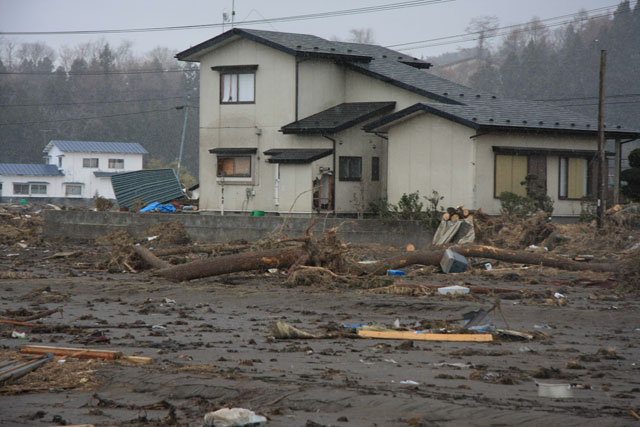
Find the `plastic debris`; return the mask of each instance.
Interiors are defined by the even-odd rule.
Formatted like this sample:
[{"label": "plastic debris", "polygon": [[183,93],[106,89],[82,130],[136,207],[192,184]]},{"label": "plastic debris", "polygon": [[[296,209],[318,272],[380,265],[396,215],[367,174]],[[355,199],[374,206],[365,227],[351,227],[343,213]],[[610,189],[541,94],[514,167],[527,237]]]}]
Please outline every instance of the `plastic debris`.
[{"label": "plastic debris", "polygon": [[469,288],[461,286],[455,285],[454,286],[450,286],[438,288],[438,292],[443,295],[467,294],[469,293]]},{"label": "plastic debris", "polygon": [[317,338],[317,336],[294,327],[286,322],[280,320],[280,321],[271,325],[271,331],[273,335],[276,339],[306,339]]},{"label": "plastic debris", "polygon": [[28,339],[29,338],[25,335],[27,334],[23,332],[12,331],[11,336],[11,338],[26,339]]},{"label": "plastic debris", "polygon": [[404,380],[399,382],[401,383],[399,384],[412,385],[419,385],[419,383],[415,381],[409,380]]},{"label": "plastic debris", "polygon": [[405,274],[405,272],[401,270],[387,270],[387,275],[390,276],[404,276]]},{"label": "plastic debris", "polygon": [[253,411],[242,408],[223,408],[216,411],[208,413],[204,416],[204,425],[208,427],[232,427],[254,425],[258,425],[266,422],[267,420],[264,416],[256,415]]},{"label": "plastic debris", "polygon": [[573,396],[572,388],[570,384],[548,384],[535,382],[538,389],[538,396],[543,397],[556,398],[572,398]]},{"label": "plastic debris", "polygon": [[444,254],[441,260],[440,264],[441,268],[444,273],[460,273],[465,272],[468,266],[468,263],[465,257],[455,252],[450,249],[447,249]]},{"label": "plastic debris", "polygon": [[562,299],[566,298],[565,295],[562,294],[558,292],[557,291],[554,295],[555,298],[558,299]]},{"label": "plastic debris", "polygon": [[153,325],[152,328],[154,330],[166,330],[167,328],[165,326],[161,325]]}]

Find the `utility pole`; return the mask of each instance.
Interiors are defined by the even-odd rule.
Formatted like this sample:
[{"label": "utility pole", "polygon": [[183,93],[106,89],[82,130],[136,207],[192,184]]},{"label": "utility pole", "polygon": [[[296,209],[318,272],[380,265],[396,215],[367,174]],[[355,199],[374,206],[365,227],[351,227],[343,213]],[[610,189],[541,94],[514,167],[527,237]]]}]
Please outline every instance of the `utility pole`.
[{"label": "utility pole", "polygon": [[184,106],[175,107],[178,110],[183,109],[185,110],[183,126],[181,141],[177,166],[177,174],[179,180],[180,178],[180,174],[184,143],[185,139],[186,127],[187,123],[189,106],[189,102],[190,96],[187,96],[187,101]]},{"label": "utility pole", "polygon": [[605,87],[606,61],[606,50],[601,50],[600,65],[599,91],[598,114],[598,165],[597,188],[597,228],[601,229],[603,225],[603,217],[605,198],[605,163],[606,159],[605,154],[604,110]]}]

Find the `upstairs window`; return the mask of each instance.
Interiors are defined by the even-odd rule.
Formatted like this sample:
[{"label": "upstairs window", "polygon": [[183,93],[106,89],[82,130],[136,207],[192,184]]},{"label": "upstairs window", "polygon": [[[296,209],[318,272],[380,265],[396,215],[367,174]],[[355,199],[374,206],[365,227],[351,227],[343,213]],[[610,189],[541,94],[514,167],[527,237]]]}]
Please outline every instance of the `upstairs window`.
[{"label": "upstairs window", "polygon": [[251,177],[251,156],[218,156],[217,161],[217,177],[231,177],[242,178]]},{"label": "upstairs window", "polygon": [[362,176],[362,158],[353,156],[340,156],[339,159],[339,181],[360,181]]},{"label": "upstairs window", "polygon": [[124,159],[109,159],[108,162],[108,167],[112,169],[124,169]]},{"label": "upstairs window", "polygon": [[255,73],[251,72],[244,72],[242,73],[223,73],[220,75],[221,81],[221,94],[220,103],[255,103]]},{"label": "upstairs window", "polygon": [[83,161],[83,168],[98,168],[99,166],[99,159],[97,158],[84,158]]}]

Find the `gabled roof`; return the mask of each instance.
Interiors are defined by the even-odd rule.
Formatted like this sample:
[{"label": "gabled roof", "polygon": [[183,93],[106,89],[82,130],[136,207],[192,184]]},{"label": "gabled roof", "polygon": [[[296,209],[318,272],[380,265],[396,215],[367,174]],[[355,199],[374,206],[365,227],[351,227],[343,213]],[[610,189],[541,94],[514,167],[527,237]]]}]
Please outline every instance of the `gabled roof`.
[{"label": "gabled roof", "polygon": [[378,115],[392,111],[395,107],[396,102],[356,102],[352,103],[343,103],[284,126],[280,130],[285,134],[305,134],[334,133],[351,127],[357,124],[365,121]]},{"label": "gabled roof", "polygon": [[267,160],[270,163],[287,163],[304,164],[309,163],[327,156],[333,153],[333,149],[272,149],[264,151],[264,155],[273,156]]},{"label": "gabled roof", "polygon": [[[469,105],[456,105],[429,103],[418,103],[368,124],[362,128],[368,132],[383,131],[396,123],[407,119],[417,114],[430,113],[453,121],[477,130],[484,129],[543,132],[580,133],[595,133],[598,127],[596,120],[585,117],[575,112],[546,103],[538,101],[507,100],[492,98],[481,101],[479,97],[475,102]],[[637,138],[640,134],[638,130],[625,129],[620,126],[605,128],[605,134],[609,136]]]},{"label": "gabled roof", "polygon": [[370,57],[346,47],[342,47],[335,43],[312,35],[234,28],[224,33],[177,54],[175,58],[185,61],[199,61],[199,58],[217,45],[233,38],[243,37],[269,46],[273,48],[295,56],[327,57],[337,59],[347,59],[353,61],[370,61]]},{"label": "gabled roof", "polygon": [[57,146],[62,152],[78,152],[101,153],[128,154],[149,154],[139,143],[123,142],[110,142],[88,141],[51,140],[43,150],[46,153],[50,151],[53,146]]},{"label": "gabled roof", "polygon": [[[582,133],[598,132],[595,121],[578,113],[542,102],[506,100],[483,91],[470,88],[436,76],[419,68],[428,68],[431,64],[381,46],[365,44],[330,41],[311,35],[240,29],[236,28],[176,55],[179,60],[195,61],[224,41],[242,37],[248,38],[296,56],[315,55],[329,57],[349,69],[425,97],[436,102],[418,104],[384,119],[384,123],[418,111],[434,113],[476,128],[484,127],[512,129]],[[610,125],[606,132],[611,135],[621,137],[637,135],[638,131]]]},{"label": "gabled roof", "polygon": [[56,165],[48,164],[24,164],[4,163],[0,163],[0,175],[14,175],[37,176],[62,176],[63,174],[57,167]]},{"label": "gabled roof", "polygon": [[130,207],[139,199],[143,201],[145,205],[153,202],[164,203],[182,197],[184,194],[177,177],[173,169],[149,169],[117,174],[111,177],[112,184],[117,201],[120,206]]}]

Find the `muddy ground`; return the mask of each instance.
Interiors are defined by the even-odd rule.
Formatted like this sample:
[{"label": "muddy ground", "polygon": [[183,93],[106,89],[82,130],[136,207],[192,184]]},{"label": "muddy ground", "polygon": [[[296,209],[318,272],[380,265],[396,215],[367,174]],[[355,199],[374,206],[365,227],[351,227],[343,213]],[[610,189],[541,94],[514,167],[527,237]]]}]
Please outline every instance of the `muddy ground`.
[{"label": "muddy ground", "polygon": [[[63,308],[61,312],[34,321],[47,326],[38,328],[0,324],[0,361],[17,355],[21,345],[31,344],[116,350],[126,354],[153,357],[153,364],[141,365],[125,361],[84,360],[60,357],[13,383],[0,387],[0,418],[3,426],[96,425],[201,425],[205,413],[224,407],[248,408],[266,417],[272,426],[329,426],[586,425],[634,425],[640,412],[640,299],[637,278],[604,273],[576,272],[495,262],[488,272],[481,261],[468,272],[452,275],[441,274],[435,267],[413,267],[405,277],[357,278],[299,286],[291,285],[283,272],[239,273],[178,284],[155,276],[135,265],[115,271],[113,242],[43,242],[34,214],[4,217],[4,225],[23,223],[15,233],[0,243],[0,318],[21,319],[42,311]],[[533,340],[496,339],[490,343],[400,341],[356,338],[345,325],[380,324],[417,329],[456,328],[463,313],[481,308],[490,309],[498,301],[501,305],[488,316],[496,327],[532,333]],[[474,293],[464,296],[442,296],[429,290],[392,286],[398,283],[458,285],[511,288],[513,292],[496,294]],[[333,339],[275,340],[269,327],[279,319],[311,333],[334,333]],[[610,251],[591,245],[597,260],[617,260],[616,255],[637,256],[638,229],[622,231],[627,241]],[[559,399],[539,397],[536,383],[573,384],[573,398]],[[361,260],[378,259],[398,253],[399,249],[361,246],[352,248],[349,254]],[[13,331],[26,333],[26,339],[10,338]]]}]

